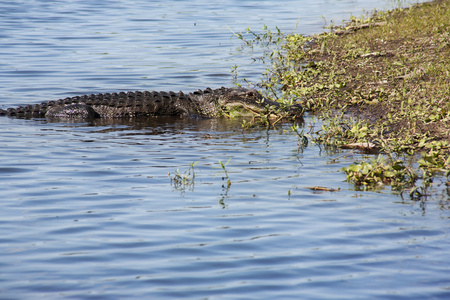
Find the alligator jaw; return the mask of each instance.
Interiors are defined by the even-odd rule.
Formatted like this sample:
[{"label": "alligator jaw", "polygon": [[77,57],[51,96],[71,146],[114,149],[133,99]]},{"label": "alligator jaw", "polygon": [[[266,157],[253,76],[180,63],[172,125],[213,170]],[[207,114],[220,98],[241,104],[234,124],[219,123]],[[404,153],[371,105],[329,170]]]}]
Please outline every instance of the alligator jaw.
[{"label": "alligator jaw", "polygon": [[281,104],[264,98],[257,90],[253,89],[236,88],[225,97],[223,99],[219,99],[219,106],[225,114],[228,112],[233,112],[232,115],[247,116],[258,116],[262,114],[267,114],[267,116],[279,118],[288,117],[301,117],[303,113],[303,109],[301,105],[298,104],[287,107],[282,106]]},{"label": "alligator jaw", "polygon": [[219,110],[224,114],[228,114],[230,113],[234,115],[247,116],[258,115],[267,109],[266,104],[264,99],[259,92],[254,89],[235,88],[229,90],[227,94],[223,97],[219,97],[217,105]]}]

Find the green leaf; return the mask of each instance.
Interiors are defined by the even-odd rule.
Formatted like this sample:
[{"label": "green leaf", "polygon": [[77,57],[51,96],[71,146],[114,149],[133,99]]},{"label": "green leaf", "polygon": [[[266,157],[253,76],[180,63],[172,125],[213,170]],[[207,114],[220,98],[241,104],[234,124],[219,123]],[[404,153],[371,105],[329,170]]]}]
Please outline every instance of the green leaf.
[{"label": "green leaf", "polygon": [[373,168],[372,165],[368,164],[364,164],[361,171],[362,174],[366,175],[371,171],[372,171]]},{"label": "green leaf", "polygon": [[396,161],[392,166],[393,169],[397,171],[404,170],[405,168],[402,161]]},{"label": "green leaf", "polygon": [[384,177],[390,178],[395,177],[395,175],[396,173],[392,171],[385,171],[384,173]]}]

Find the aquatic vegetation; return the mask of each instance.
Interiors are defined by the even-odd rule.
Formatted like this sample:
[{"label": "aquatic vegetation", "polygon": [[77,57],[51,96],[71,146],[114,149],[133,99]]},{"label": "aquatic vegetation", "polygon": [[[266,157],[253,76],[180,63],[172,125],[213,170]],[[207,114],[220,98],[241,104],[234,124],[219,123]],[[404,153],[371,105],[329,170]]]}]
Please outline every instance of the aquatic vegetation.
[{"label": "aquatic vegetation", "polygon": [[[228,189],[231,185],[231,181],[227,171],[226,167],[231,160],[231,156],[225,164],[220,160],[219,159],[219,164],[223,171],[225,176],[221,178],[223,179],[221,180],[227,180],[227,187]],[[215,177],[220,173],[217,173],[214,177]]]},{"label": "aquatic vegetation", "polygon": [[298,124],[294,124],[289,128],[297,135],[298,139],[298,150],[302,150],[307,147],[309,142],[308,140],[308,136],[311,136],[309,135],[304,133],[304,129],[300,130],[300,126]]},{"label": "aquatic vegetation", "polygon": [[342,169],[347,175],[347,179],[352,181],[356,184],[370,187],[376,185],[391,184],[397,188],[401,188],[412,185],[417,180],[417,176],[411,168],[404,165],[403,160],[397,160],[386,163],[383,156],[379,155],[378,157],[367,162],[367,161],[358,162]]},{"label": "aquatic vegetation", "polygon": [[181,173],[178,168],[176,171],[174,175],[172,177],[170,173],[168,174],[175,188],[179,189],[180,188],[184,189],[184,188],[188,187],[192,187],[194,185],[195,173],[194,166],[199,162],[197,161],[191,163],[189,168],[185,171]]}]

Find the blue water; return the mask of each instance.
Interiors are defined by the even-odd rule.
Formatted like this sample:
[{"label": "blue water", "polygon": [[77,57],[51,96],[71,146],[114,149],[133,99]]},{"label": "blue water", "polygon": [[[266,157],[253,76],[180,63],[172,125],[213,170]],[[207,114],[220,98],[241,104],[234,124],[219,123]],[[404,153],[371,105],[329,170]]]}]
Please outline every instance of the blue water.
[{"label": "blue water", "polygon": [[[340,168],[365,156],[357,152],[328,149],[312,144],[302,150],[287,123],[273,129],[255,128],[242,130],[242,120],[197,120],[173,119],[96,121],[91,123],[52,123],[44,119],[28,120],[0,117],[0,184],[1,192],[0,227],[0,299],[444,299],[450,298],[449,190],[443,188],[445,179],[437,179],[427,201],[413,201],[386,188],[376,192],[362,192],[346,181]],[[300,18],[296,31],[307,34],[322,31],[325,25],[374,8],[385,9],[397,4],[386,1],[282,1],[194,1],[121,1],[104,2],[84,1],[0,1],[0,104],[1,108],[88,93],[128,90],[184,90],[232,85],[231,66],[238,65],[242,76],[257,81],[264,66],[252,61],[257,53],[239,51],[240,41],[232,38],[230,30],[243,31],[248,27],[259,29],[264,25],[290,32]],[[321,127],[319,121],[307,115],[303,124],[304,130]],[[323,186],[340,190],[333,192],[311,191],[310,186]],[[173,181],[177,173],[190,179],[183,184]],[[219,161],[223,163],[231,182],[229,187]]]}]

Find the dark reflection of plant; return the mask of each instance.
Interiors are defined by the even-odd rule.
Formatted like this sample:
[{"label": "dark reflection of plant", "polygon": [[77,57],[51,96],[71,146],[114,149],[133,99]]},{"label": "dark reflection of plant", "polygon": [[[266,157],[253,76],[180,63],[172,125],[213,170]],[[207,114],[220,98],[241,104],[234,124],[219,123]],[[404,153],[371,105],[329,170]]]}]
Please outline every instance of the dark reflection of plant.
[{"label": "dark reflection of plant", "polygon": [[222,194],[221,195],[221,196],[218,202],[219,204],[220,206],[221,204],[222,209],[227,209],[228,207],[229,206],[225,203],[225,199],[227,199],[228,198],[229,186],[225,187],[223,186],[224,193]]}]

